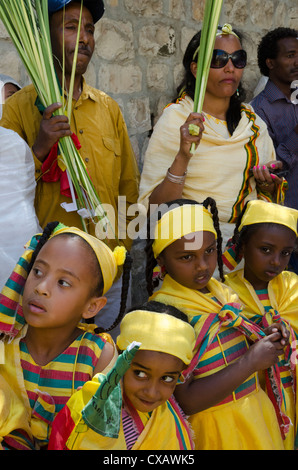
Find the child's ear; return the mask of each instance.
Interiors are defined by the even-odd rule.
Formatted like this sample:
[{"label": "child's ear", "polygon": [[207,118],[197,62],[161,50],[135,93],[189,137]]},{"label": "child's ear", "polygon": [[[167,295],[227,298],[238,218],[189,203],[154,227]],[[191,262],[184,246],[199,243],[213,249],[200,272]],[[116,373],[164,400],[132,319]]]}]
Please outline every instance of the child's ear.
[{"label": "child's ear", "polygon": [[82,315],[83,318],[87,319],[92,318],[105,306],[107,302],[107,298],[105,297],[93,297],[90,301]]},{"label": "child's ear", "polygon": [[156,260],[159,266],[163,266],[164,264],[162,259],[162,255],[158,255],[160,256],[156,257]]}]

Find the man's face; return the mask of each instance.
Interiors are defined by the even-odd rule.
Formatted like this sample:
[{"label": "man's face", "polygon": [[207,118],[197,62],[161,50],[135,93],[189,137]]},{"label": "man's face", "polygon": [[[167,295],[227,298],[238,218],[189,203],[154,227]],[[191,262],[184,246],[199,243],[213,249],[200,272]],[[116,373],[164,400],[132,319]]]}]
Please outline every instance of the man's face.
[{"label": "man's face", "polygon": [[[63,9],[57,12],[52,15],[50,24],[52,45],[53,54],[56,62],[62,71],[63,57],[63,46],[65,57],[65,76],[71,76],[72,66],[76,44],[81,7],[80,3],[72,2],[66,6],[64,15]],[[95,47],[94,34],[94,24],[92,16],[89,10],[84,6],[82,10],[81,28],[80,32],[77,62],[76,70],[78,75],[84,74],[91,59]]]},{"label": "man's face", "polygon": [[298,39],[289,37],[289,38],[280,39],[278,42],[278,54],[276,59],[267,59],[267,65],[270,71],[270,78],[275,82],[290,85],[293,81],[298,80]]}]

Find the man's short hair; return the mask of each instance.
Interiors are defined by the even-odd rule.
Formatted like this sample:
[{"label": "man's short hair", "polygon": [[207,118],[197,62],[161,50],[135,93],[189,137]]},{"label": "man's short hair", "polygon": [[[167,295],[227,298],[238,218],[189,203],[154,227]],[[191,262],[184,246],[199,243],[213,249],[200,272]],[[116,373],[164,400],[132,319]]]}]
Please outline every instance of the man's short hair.
[{"label": "man's short hair", "polygon": [[266,60],[269,58],[274,60],[277,56],[279,51],[278,45],[278,41],[282,39],[289,38],[297,38],[298,34],[296,30],[289,28],[280,27],[268,32],[262,39],[258,46],[258,64],[261,74],[268,77],[269,75],[269,70],[266,64]]}]

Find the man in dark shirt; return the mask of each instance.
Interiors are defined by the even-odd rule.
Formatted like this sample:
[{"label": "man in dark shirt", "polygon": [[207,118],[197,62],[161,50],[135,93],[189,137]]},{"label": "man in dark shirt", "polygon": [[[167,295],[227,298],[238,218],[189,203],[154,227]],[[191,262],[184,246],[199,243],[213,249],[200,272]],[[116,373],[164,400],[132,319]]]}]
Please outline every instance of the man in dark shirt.
[{"label": "man in dark shirt", "polygon": [[[258,63],[261,73],[269,79],[263,91],[252,100],[251,104],[256,112],[267,124],[269,133],[274,143],[277,158],[283,162],[284,169],[289,171],[286,176],[289,186],[285,199],[285,205],[298,209],[298,32],[293,29],[281,27],[267,33],[262,39],[258,47]],[[292,266],[297,273],[298,271],[297,255],[292,257]]]},{"label": "man in dark shirt", "polygon": [[298,108],[297,103],[298,93],[295,93],[294,87],[298,84],[298,32],[292,29],[286,28],[277,28],[266,35],[261,41],[258,47],[258,62],[261,73],[265,76],[269,77],[266,87],[260,94],[255,97],[251,103],[255,111],[267,124],[270,136],[273,140],[278,160],[283,161],[284,168],[288,170],[287,178],[289,185],[289,190],[287,191],[285,204],[298,210]]}]

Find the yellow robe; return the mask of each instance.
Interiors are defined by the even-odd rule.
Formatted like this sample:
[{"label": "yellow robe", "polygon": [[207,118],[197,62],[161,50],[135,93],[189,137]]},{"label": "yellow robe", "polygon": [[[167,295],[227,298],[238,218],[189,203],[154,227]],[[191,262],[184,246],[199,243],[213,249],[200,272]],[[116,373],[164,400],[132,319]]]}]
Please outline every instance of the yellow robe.
[{"label": "yellow robe", "polygon": [[[284,446],[274,408],[271,402],[259,385],[258,374],[251,376],[243,384],[222,402],[213,407],[188,417],[194,433],[195,449],[203,450],[283,450]],[[242,316],[231,317],[231,322],[227,321],[221,323],[220,316],[227,304],[231,304],[231,310],[239,300],[236,294],[223,284],[213,279],[207,284],[211,293],[211,297],[196,290],[189,289],[176,282],[167,274],[161,288],[152,295],[151,299],[175,306],[187,314],[189,321],[193,325],[197,335],[201,340],[199,348],[204,345],[204,349],[197,365],[199,375],[193,377],[197,380],[204,376],[210,375],[229,365],[234,359],[229,357],[229,350],[234,348],[238,353],[237,358],[244,353],[239,351],[244,347],[248,348],[245,337],[238,328]],[[226,342],[224,337],[231,333],[231,341]],[[213,324],[207,328],[209,320],[213,320]],[[204,364],[209,365],[205,372],[203,368]],[[212,297],[216,298],[220,303],[216,302]],[[234,328],[230,327],[234,324]]]},{"label": "yellow robe", "polygon": [[[291,326],[294,331],[290,337],[290,342],[294,352],[296,349],[296,339],[295,334],[298,335],[298,278],[297,274],[291,272],[285,271],[270,281],[268,285],[268,294],[271,310],[266,312],[252,285],[245,279],[243,269],[232,272],[226,276],[225,283],[235,291],[244,305],[245,315],[252,320],[264,327],[271,324],[275,321],[284,320]],[[290,429],[285,441],[285,448],[290,450],[294,448],[295,444],[295,436],[297,432],[297,404],[295,404],[295,396],[297,396],[297,364],[292,374],[294,374],[294,381],[293,386],[284,388],[283,392],[285,397],[284,411],[291,420],[293,425]],[[281,372],[281,376],[286,380],[291,377],[291,371],[289,367],[287,371]],[[290,358],[290,362],[297,363],[295,352],[293,357]],[[280,359],[285,362],[284,354]]]},{"label": "yellow robe", "polygon": [[[57,416],[54,422],[49,447],[50,450],[60,450],[64,449],[75,450],[127,450],[121,419],[119,434],[117,438],[113,438],[101,435],[87,426],[82,418],[82,410],[95,393],[100,385],[97,373],[92,380],[85,383],[81,390],[77,391],[69,400],[64,408]],[[168,401],[155,409],[148,420],[146,413],[137,412],[144,425],[144,428],[131,450],[189,450],[193,449],[193,444],[189,427],[187,422],[182,418],[180,413]]]}]

